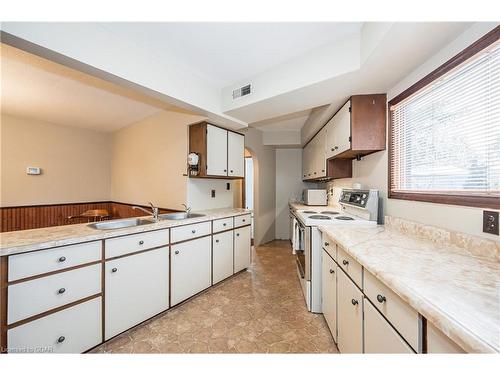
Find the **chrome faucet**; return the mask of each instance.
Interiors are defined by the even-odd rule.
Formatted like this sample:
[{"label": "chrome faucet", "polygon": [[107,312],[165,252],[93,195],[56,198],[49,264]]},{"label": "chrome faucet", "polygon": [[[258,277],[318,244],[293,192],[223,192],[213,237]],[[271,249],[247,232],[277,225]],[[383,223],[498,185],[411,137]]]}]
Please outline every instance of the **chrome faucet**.
[{"label": "chrome faucet", "polygon": [[153,218],[155,222],[158,221],[159,217],[159,211],[158,207],[155,207],[150,201],[149,203],[151,207],[151,211],[148,210],[140,206],[133,206],[132,209],[138,209],[143,211],[153,216]]},{"label": "chrome faucet", "polygon": [[188,216],[189,216],[191,209],[191,207],[189,207],[185,204],[181,204],[185,207],[185,211],[187,215]]}]

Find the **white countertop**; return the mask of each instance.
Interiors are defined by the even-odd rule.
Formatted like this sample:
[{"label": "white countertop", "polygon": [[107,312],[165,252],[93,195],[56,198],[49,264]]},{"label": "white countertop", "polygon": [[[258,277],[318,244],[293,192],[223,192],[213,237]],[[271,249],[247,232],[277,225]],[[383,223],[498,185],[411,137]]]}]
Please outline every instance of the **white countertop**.
[{"label": "white countertop", "polygon": [[372,273],[427,319],[468,352],[500,352],[500,242],[490,241],[456,232],[451,232],[437,228],[414,223],[395,218],[387,218],[388,226],[364,227],[332,225],[323,225],[318,228],[337,242],[367,270]]},{"label": "white countertop", "polygon": [[114,237],[173,227],[246,214],[251,213],[249,210],[237,208],[224,208],[201,211],[196,212],[206,215],[205,216],[180,220],[162,220],[155,223],[132,227],[110,230],[97,230],[89,227],[87,223],[25,230],[0,233],[0,256],[6,256],[26,252],[60,246]]}]

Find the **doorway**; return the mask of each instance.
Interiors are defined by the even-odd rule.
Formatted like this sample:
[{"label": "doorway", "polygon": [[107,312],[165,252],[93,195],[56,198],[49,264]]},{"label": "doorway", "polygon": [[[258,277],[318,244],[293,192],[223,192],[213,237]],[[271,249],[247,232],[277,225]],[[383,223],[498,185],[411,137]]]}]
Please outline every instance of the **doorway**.
[{"label": "doorway", "polygon": [[254,241],[254,165],[252,156],[248,149],[245,148],[245,172],[244,185],[242,190],[243,194],[243,207],[249,210],[252,210],[251,221],[251,236],[252,246]]}]

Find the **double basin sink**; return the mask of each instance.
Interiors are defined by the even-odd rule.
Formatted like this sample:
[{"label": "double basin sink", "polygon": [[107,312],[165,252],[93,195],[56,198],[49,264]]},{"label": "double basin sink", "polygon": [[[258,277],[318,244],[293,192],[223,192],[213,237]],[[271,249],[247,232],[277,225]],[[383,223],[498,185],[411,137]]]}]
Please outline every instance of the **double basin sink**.
[{"label": "double basin sink", "polygon": [[[88,225],[91,228],[99,230],[106,230],[119,229],[139,226],[151,224],[155,222],[154,217],[150,217],[146,218],[135,218],[115,220],[99,222],[92,223]],[[206,215],[202,214],[182,212],[177,212],[175,213],[162,214],[158,216],[159,220],[181,220],[191,218],[202,217]]]}]

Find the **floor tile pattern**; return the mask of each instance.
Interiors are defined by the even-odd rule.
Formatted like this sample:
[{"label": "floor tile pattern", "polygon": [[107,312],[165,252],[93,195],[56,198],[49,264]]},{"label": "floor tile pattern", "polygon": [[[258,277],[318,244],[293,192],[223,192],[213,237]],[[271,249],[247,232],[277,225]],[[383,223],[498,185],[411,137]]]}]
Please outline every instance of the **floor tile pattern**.
[{"label": "floor tile pattern", "polygon": [[289,241],[273,241],[254,250],[251,268],[222,282],[182,304],[126,332],[93,350],[94,353],[337,353],[336,347],[322,315],[309,313],[306,308],[295,269],[295,259],[291,254]]}]

